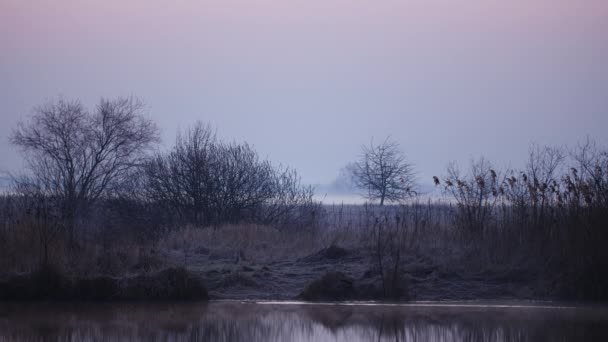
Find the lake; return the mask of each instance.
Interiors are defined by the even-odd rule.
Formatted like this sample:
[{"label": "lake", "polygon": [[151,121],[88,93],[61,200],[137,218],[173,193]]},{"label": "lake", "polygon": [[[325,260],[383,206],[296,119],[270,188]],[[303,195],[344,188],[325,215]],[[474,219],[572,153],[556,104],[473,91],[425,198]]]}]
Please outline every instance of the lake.
[{"label": "lake", "polygon": [[608,341],[608,307],[596,305],[587,306],[552,303],[514,303],[494,302],[490,303],[472,302],[389,304],[359,303],[345,304],[310,304],[298,302],[259,302],[214,301],[207,303],[0,303],[0,341],[130,341],[134,340],[151,341],[408,341]]}]

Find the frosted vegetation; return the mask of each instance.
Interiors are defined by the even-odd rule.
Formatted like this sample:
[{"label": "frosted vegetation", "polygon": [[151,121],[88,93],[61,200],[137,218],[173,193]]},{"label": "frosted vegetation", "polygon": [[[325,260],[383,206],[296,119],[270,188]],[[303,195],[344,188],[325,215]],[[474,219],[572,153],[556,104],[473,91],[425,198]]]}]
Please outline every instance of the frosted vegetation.
[{"label": "frosted vegetation", "polygon": [[[465,170],[454,164],[430,180],[415,180],[415,168],[390,139],[363,147],[362,152],[343,173],[369,201],[358,205],[326,205],[314,199],[314,188],[302,184],[296,171],[264,159],[248,143],[221,141],[211,127],[199,122],[179,133],[174,146],[166,151],[156,151],[159,136],[157,126],[142,115],[143,104],[132,98],[103,100],[90,112],[78,102],[61,99],[41,106],[31,118],[15,128],[10,141],[23,152],[27,167],[22,173],[11,176],[8,187],[0,199],[0,286],[20,293],[15,280],[29,289],[22,297],[83,297],[83,286],[107,286],[107,299],[121,299],[134,287],[156,298],[170,292],[180,299],[203,283],[211,298],[303,298],[308,300],[409,299],[608,299],[608,248],[608,149],[589,140],[573,148],[531,146],[527,165],[523,170],[497,169],[486,158],[473,161]],[[442,199],[420,199],[420,181],[433,186],[442,193]],[[39,289],[35,282],[56,284],[56,292]],[[166,288],[179,281],[184,294]],[[148,288],[141,282],[158,284]],[[130,278],[129,286],[119,282]]]}]

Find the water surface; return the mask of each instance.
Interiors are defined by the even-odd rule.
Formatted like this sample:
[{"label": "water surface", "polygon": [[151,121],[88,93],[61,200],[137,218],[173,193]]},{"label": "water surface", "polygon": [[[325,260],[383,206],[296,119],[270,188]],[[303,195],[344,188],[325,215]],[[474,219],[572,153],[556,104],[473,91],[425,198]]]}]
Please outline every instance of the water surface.
[{"label": "water surface", "polygon": [[205,303],[67,303],[0,303],[0,341],[22,340],[27,341],[130,341],[134,340],[151,341],[354,341],[608,341],[608,308],[603,306],[590,306],[554,304],[460,302],[456,303],[420,303],[400,305],[352,304],[348,305],[262,302],[218,302]]}]

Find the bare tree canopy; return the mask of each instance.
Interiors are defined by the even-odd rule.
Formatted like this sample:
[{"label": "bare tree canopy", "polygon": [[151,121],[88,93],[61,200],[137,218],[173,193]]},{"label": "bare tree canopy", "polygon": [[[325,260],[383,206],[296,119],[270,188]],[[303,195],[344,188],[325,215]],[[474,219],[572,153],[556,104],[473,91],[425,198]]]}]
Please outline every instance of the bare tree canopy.
[{"label": "bare tree canopy", "polygon": [[159,139],[158,129],[154,123],[142,115],[143,105],[139,100],[132,98],[118,98],[113,100],[102,99],[93,112],[88,112],[80,102],[60,99],[37,108],[29,121],[20,123],[10,137],[12,143],[21,148],[27,161],[30,174],[26,179],[35,180],[45,194],[58,199],[63,204],[63,218],[70,220],[81,210],[99,198],[107,190],[128,173],[130,169],[143,163],[146,153]]},{"label": "bare tree canopy", "polygon": [[188,129],[184,133],[178,132],[175,145],[169,153],[158,153],[145,164],[145,186],[146,196],[155,201],[163,203],[172,207],[188,220],[199,224],[202,219],[211,216],[213,208],[208,193],[213,190],[214,186],[211,175],[212,153],[212,147],[216,142],[216,137],[209,126],[199,123]]},{"label": "bare tree canopy", "polygon": [[179,133],[174,148],[167,153],[159,153],[146,164],[144,189],[147,193],[147,197],[170,207],[178,213],[183,220],[199,225],[215,224],[225,222],[238,222],[242,220],[253,220],[265,222],[277,222],[301,208],[312,205],[312,188],[301,185],[298,174],[293,170],[274,167],[269,161],[260,159],[254,148],[245,143],[226,143],[218,140],[210,127],[199,122],[183,133]]},{"label": "bare tree canopy", "polygon": [[378,145],[374,145],[372,141],[369,146],[362,146],[362,152],[359,160],[349,166],[351,175],[354,183],[359,189],[366,192],[366,197],[370,200],[379,200],[381,206],[386,202],[398,202],[417,194],[414,190],[415,182],[415,175],[412,164],[407,162],[397,143],[387,138],[384,142]]}]

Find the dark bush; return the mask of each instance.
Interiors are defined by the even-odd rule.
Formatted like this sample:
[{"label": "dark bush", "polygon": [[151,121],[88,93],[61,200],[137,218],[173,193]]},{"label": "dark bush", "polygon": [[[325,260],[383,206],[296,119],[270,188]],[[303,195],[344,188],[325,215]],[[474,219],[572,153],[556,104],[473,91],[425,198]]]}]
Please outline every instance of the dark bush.
[{"label": "dark bush", "polygon": [[0,284],[0,299],[9,300],[30,300],[53,299],[63,299],[69,297],[72,289],[71,281],[57,270],[51,267],[45,267],[37,271],[27,274],[14,275]]},{"label": "dark bush", "polygon": [[0,283],[0,299],[7,300],[38,300],[42,299],[63,300],[204,300],[208,299],[207,291],[200,279],[183,268],[170,268],[154,274],[136,276],[128,278],[116,278],[103,276],[88,278],[77,278],[71,279],[54,270],[49,268],[26,275],[19,275],[11,277]]},{"label": "dark bush", "polygon": [[320,262],[330,260],[334,260],[343,258],[349,255],[349,252],[345,249],[336,245],[332,245],[329,247],[321,250],[315,253],[300,259],[300,261],[305,262]]},{"label": "dark bush", "polygon": [[208,299],[207,291],[200,279],[188,271],[184,268],[170,268],[151,275],[143,275],[125,279],[125,283],[120,295],[121,299],[136,300],[148,300],[152,299],[161,300],[204,300]]},{"label": "dark bush", "polygon": [[357,293],[354,286],[353,281],[351,278],[340,272],[328,272],[320,279],[315,281],[308,285],[298,297],[300,299],[314,301],[319,301],[326,300],[333,301],[352,300],[357,299]]}]

